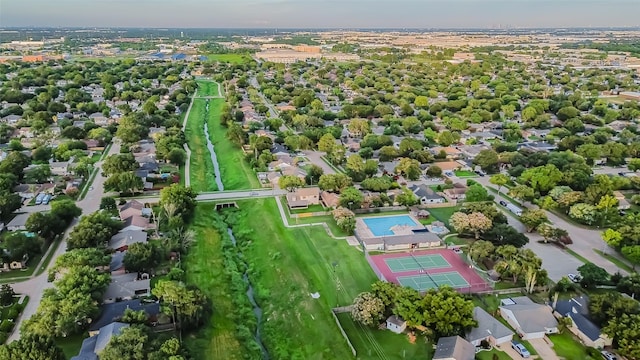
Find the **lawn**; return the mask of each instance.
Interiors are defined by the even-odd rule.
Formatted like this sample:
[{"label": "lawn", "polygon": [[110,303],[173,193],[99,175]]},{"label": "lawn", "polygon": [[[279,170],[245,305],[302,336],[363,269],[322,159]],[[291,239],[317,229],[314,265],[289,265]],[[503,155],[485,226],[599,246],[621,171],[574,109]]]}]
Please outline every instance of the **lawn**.
[{"label": "lawn", "polygon": [[185,338],[186,345],[196,359],[242,359],[242,348],[235,336],[235,326],[231,296],[231,290],[223,272],[223,258],[221,250],[221,240],[219,235],[211,226],[215,204],[201,204],[197,207],[191,228],[196,232],[196,240],[188,255],[183,258],[188,283],[197,285],[211,301],[211,305],[214,310],[211,317],[205,326],[196,333],[189,335]]},{"label": "lawn", "polygon": [[455,245],[464,245],[466,246],[471,244],[474,240],[475,239],[469,238],[463,238],[456,235],[453,235],[448,237],[443,241],[448,244],[451,243]]},{"label": "lawn", "polygon": [[56,344],[63,350],[66,359],[70,359],[74,356],[78,355],[82,345],[83,340],[88,337],[88,333],[82,333],[80,334],[73,335],[63,338],[59,338],[55,340]]},{"label": "lawn", "polygon": [[31,276],[35,271],[38,264],[41,260],[44,254],[48,250],[44,249],[46,250],[42,253],[35,255],[28,260],[26,269],[18,270],[13,270],[5,272],[0,272],[0,283],[6,282],[10,282],[9,279],[18,278],[26,278]]},{"label": "lawn", "polygon": [[289,209],[290,213],[295,214],[307,213],[318,212],[324,212],[328,210],[322,206],[322,205],[317,204],[319,205],[311,205],[307,207],[309,208],[299,209]]},{"label": "lawn", "polygon": [[511,360],[512,358],[506,353],[502,351],[500,351],[494,348],[490,351],[482,351],[476,354],[476,359],[479,360],[495,360],[494,356],[498,355],[497,356],[497,359],[502,360]]},{"label": "lawn", "polygon": [[339,237],[344,237],[349,235],[337,226],[336,222],[332,215],[311,216],[295,218],[291,218],[286,202],[283,196],[277,199],[279,200],[287,216],[290,225],[308,224],[321,223],[325,223],[330,229],[333,235]]},{"label": "lawn", "polygon": [[219,84],[215,82],[211,81],[197,81],[198,85],[196,96],[217,96],[220,94],[219,91]]},{"label": "lawn", "polygon": [[244,54],[238,54],[230,53],[228,54],[210,54],[206,55],[209,61],[215,61],[232,63],[237,64],[245,64],[251,62],[252,60],[248,55]]},{"label": "lawn", "polygon": [[623,261],[607,253],[603,253],[601,250],[593,249],[594,253],[595,252],[612,263],[630,273],[636,272],[633,268]]},{"label": "lawn", "polygon": [[450,228],[449,223],[449,219],[453,213],[457,212],[460,208],[460,206],[456,206],[452,207],[428,208],[429,213],[430,212],[431,216],[435,217],[437,220],[442,222],[449,228]]},{"label": "lawn", "polygon": [[548,335],[549,339],[554,343],[553,348],[556,353],[559,357],[562,357],[566,360],[580,360],[593,359],[587,355],[586,348],[577,341],[569,331],[565,331],[565,333]]},{"label": "lawn", "polygon": [[[224,103],[224,99],[212,99],[210,102],[210,109],[208,119],[208,123],[210,139],[214,146],[218,161],[220,165],[220,171],[225,190],[232,190],[260,188],[260,184],[253,170],[245,160],[244,155],[240,148],[226,138],[227,129],[221,125],[220,121],[221,109]],[[203,134],[202,142],[206,145]],[[191,164],[193,172],[193,160]]]},{"label": "lawn", "polygon": [[478,175],[472,171],[462,170],[455,170],[454,173],[457,177],[474,177]]},{"label": "lawn", "polygon": [[204,134],[204,121],[206,114],[206,100],[200,99],[194,99],[194,101],[185,130],[185,136],[189,147],[191,151],[190,168],[190,186],[197,192],[217,190],[213,165]]},{"label": "lawn", "polygon": [[[331,239],[321,227],[284,228],[274,199],[257,199],[237,202],[241,209],[235,228],[247,233],[253,242],[244,249],[244,255],[250,269],[250,280],[254,287],[257,300],[264,312],[264,318],[269,320],[262,323],[262,337],[267,348],[276,358],[335,359],[351,358],[351,354],[330,312],[331,307],[350,304],[360,292],[368,290],[371,284],[377,279],[364,257],[356,248],[350,246],[343,240]],[[309,294],[318,292],[320,299],[313,299]]]},{"label": "lawn", "polygon": [[340,322],[355,349],[357,353],[357,359],[430,359],[433,355],[433,350],[431,344],[426,341],[424,337],[418,337],[415,343],[410,343],[407,335],[399,335],[387,330],[374,329],[362,326],[354,322],[349,313],[336,314]]}]

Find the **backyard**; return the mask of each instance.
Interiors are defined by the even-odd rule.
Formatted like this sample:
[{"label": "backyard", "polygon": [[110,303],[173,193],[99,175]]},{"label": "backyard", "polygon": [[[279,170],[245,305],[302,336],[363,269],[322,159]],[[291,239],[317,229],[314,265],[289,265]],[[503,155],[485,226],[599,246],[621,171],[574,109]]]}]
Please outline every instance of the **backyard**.
[{"label": "backyard", "polygon": [[473,171],[463,170],[455,170],[454,173],[457,177],[473,177],[477,176]]},{"label": "backyard", "polygon": [[588,360],[593,358],[587,355],[587,351],[585,347],[578,342],[568,330],[564,332],[565,333],[548,335],[549,339],[553,342],[553,348],[557,355],[564,358],[566,360]]},{"label": "backyard", "polygon": [[437,220],[443,222],[449,229],[449,219],[452,215],[453,213],[457,212],[460,208],[460,206],[452,206],[454,207],[449,207],[429,208],[428,210],[432,217],[436,218]]}]

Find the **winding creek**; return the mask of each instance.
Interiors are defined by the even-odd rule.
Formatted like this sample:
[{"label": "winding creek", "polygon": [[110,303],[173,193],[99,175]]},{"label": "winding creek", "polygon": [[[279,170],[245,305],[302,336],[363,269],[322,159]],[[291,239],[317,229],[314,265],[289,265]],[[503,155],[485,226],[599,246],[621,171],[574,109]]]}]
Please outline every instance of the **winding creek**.
[{"label": "winding creek", "polygon": [[205,138],[207,142],[207,147],[210,154],[214,169],[215,180],[217,187],[218,191],[224,191],[224,187],[221,176],[220,169],[216,154],[214,150],[214,146],[210,139],[208,128],[208,124],[206,120],[208,118],[209,108],[209,100],[207,99],[206,105],[206,109],[204,125],[204,130]]},{"label": "winding creek", "polygon": [[[252,286],[249,280],[248,275],[246,270],[243,275],[243,279],[248,287],[247,293],[246,293],[249,300],[253,307],[253,311],[256,317],[257,321],[256,331],[255,336],[256,341],[260,347],[262,354],[262,359],[269,360],[269,355],[261,339],[260,332],[260,326],[262,319],[262,310],[255,300]],[[235,237],[233,233],[231,228],[228,228],[227,231],[233,245],[237,246]],[[206,124],[205,126],[205,132],[206,130]],[[216,162],[213,163],[216,164]],[[248,268],[248,266],[245,267]]]}]

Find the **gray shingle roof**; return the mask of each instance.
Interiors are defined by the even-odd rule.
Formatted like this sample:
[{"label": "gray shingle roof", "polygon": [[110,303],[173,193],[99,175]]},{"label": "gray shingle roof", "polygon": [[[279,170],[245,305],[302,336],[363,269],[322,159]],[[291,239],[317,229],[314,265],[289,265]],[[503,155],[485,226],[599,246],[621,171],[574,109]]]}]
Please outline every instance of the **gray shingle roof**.
[{"label": "gray shingle roof", "polygon": [[439,339],[437,345],[433,360],[444,359],[467,360],[475,360],[475,346],[459,336],[453,336],[451,337],[444,337]]},{"label": "gray shingle roof", "polygon": [[466,335],[466,339],[471,342],[484,339],[491,336],[497,339],[514,334],[514,332],[498,320],[492,316],[480,307],[475,307],[473,313],[473,318],[477,321],[478,325],[474,328]]},{"label": "gray shingle roof", "polygon": [[588,301],[587,297],[582,296],[578,298],[574,298],[564,301],[558,301],[555,308],[556,311],[563,316],[571,318],[578,330],[584,334],[590,339],[596,341],[600,336],[601,332],[600,328],[589,319]]}]

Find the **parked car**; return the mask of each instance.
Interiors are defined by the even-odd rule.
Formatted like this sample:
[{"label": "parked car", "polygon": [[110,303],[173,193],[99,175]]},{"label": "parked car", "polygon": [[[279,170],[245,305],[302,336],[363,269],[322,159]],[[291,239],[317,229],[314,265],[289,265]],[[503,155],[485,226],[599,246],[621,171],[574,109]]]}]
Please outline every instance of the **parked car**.
[{"label": "parked car", "polygon": [[511,347],[519,354],[524,358],[528,358],[530,357],[530,353],[529,352],[524,346],[524,345],[518,342],[514,341],[512,341]]},{"label": "parked car", "polygon": [[604,359],[609,360],[617,360],[617,358],[613,353],[606,351],[602,350],[601,353]]},{"label": "parked car", "polygon": [[581,278],[580,276],[572,273],[570,273],[567,275],[570,280],[575,283],[580,282]]},{"label": "parked car", "polygon": [[500,200],[499,203],[500,205],[505,206],[507,205],[506,201]]}]

